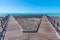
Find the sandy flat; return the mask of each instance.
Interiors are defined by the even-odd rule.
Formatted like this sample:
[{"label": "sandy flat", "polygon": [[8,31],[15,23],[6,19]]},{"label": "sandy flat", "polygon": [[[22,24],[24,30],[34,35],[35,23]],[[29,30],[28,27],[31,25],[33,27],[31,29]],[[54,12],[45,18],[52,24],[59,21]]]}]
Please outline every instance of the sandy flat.
[{"label": "sandy flat", "polygon": [[36,31],[41,20],[41,18],[33,18],[35,17],[29,18],[28,17],[24,18],[22,17],[21,19],[20,17],[16,19],[20,26],[21,26],[23,32],[24,31]]}]

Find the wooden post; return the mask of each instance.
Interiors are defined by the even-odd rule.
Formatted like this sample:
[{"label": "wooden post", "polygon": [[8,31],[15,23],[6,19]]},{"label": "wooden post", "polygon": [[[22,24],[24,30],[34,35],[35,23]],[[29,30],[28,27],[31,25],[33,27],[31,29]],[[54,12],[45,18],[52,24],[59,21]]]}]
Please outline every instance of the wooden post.
[{"label": "wooden post", "polygon": [[1,26],[3,29],[3,20],[1,20]]},{"label": "wooden post", "polygon": [[57,26],[59,27],[60,26],[60,22],[57,22]]},{"label": "wooden post", "polygon": [[59,26],[59,22],[57,22],[57,26]]},{"label": "wooden post", "polygon": [[55,20],[52,21],[55,23]]}]

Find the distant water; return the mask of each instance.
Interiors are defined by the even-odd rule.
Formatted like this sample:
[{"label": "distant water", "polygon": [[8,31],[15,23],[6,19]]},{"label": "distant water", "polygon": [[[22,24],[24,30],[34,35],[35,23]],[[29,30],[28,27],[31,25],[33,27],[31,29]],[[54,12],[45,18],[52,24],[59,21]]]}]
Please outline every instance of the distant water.
[{"label": "distant water", "polygon": [[50,16],[56,16],[60,17],[60,13],[3,13],[1,14],[0,12],[0,17],[3,17],[9,14],[9,15],[14,16],[40,16],[42,14],[46,14]]},{"label": "distant water", "polygon": [[7,13],[0,13],[0,17],[4,17],[8,15]]}]

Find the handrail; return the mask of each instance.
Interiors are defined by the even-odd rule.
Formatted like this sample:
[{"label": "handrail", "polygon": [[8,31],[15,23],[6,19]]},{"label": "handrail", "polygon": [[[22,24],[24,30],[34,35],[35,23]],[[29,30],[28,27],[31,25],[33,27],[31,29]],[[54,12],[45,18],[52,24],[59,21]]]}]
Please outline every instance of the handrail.
[{"label": "handrail", "polygon": [[51,20],[54,20],[50,17],[46,15],[48,19],[51,23],[53,26],[53,28],[54,26],[57,32],[59,31],[58,26],[54,23],[55,22]]},{"label": "handrail", "polygon": [[0,36],[0,40],[4,40],[4,38],[6,31],[9,19],[9,15],[8,15],[1,20],[1,24],[2,28],[3,28]]}]

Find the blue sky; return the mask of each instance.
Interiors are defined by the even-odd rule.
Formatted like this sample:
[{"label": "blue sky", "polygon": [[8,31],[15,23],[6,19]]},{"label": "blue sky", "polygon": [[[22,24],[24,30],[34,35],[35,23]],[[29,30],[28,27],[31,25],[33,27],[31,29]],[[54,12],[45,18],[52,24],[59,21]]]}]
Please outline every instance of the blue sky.
[{"label": "blue sky", "polygon": [[60,0],[0,0],[0,13],[60,13]]}]

